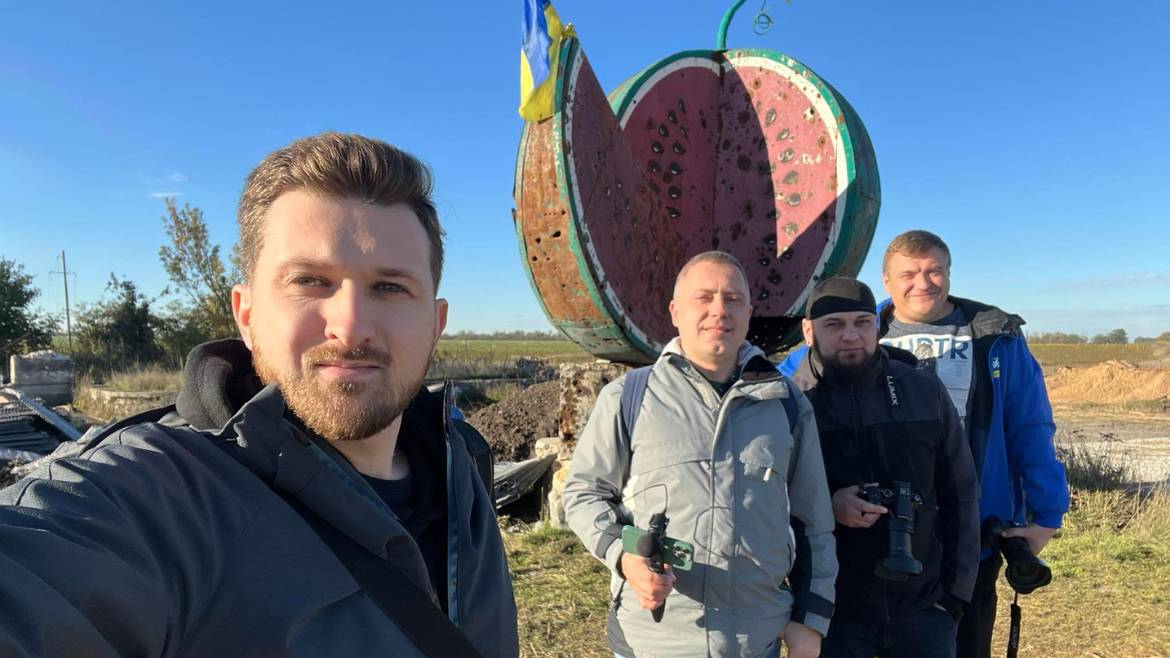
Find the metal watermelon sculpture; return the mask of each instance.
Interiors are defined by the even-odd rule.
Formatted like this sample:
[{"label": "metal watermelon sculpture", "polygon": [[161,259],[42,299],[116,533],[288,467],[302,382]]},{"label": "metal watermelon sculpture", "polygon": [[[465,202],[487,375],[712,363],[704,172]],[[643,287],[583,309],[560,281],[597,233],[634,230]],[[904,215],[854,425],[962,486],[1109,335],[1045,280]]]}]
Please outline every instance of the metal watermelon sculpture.
[{"label": "metal watermelon sculpture", "polygon": [[[648,67],[605,96],[576,38],[562,41],[555,85],[555,114],[547,120],[525,123],[516,169],[515,219],[521,255],[542,307],[555,327],[596,357],[627,363],[651,363],[674,334],[667,308],[677,271],[692,255],[716,248],[733,254],[746,266],[754,309],[747,339],[770,353],[800,341],[799,318],[812,287],[821,278],[837,274],[856,275],[872,240],[881,200],[873,147],[859,118],[842,96],[807,67],[786,55],[766,49],[695,50],[676,53]],[[719,32],[722,44],[733,7]]]}]

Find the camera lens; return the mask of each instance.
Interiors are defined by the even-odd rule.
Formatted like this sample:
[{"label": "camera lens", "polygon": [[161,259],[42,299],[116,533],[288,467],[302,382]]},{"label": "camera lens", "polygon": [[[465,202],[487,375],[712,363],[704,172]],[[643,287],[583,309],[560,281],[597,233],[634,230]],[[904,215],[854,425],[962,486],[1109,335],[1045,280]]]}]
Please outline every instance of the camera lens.
[{"label": "camera lens", "polygon": [[1035,556],[1031,551],[1025,539],[1020,537],[1001,538],[1001,551],[1007,563],[1005,574],[1009,584],[1015,591],[1021,594],[1028,594],[1049,584],[1052,578],[1051,569],[1043,560]]}]

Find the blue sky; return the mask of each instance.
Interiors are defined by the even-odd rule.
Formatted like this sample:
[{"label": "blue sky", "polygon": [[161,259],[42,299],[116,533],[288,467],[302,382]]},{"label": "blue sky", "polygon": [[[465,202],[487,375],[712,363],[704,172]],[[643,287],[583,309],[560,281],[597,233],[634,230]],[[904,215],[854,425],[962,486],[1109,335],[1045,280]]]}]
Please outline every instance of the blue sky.
[{"label": "blue sky", "polygon": [[[332,128],[380,137],[418,154],[435,169],[440,212],[448,232],[449,265],[441,293],[451,300],[450,330],[549,329],[521,268],[511,217],[513,168],[522,122],[517,113],[521,2],[333,2],[63,3],[0,3],[0,255],[22,262],[43,290],[42,306],[57,312],[63,305],[57,253],[68,252],[72,302],[97,300],[111,272],[130,278],[154,296],[167,284],[156,253],[166,238],[160,220],[166,193],[203,209],[216,240],[228,250],[235,237],[234,210],[244,176],[265,154],[298,137]],[[1092,334],[1123,326],[1133,337],[1170,331],[1170,225],[1163,195],[1169,189],[1170,5],[1161,2],[860,0],[766,0],[775,25],[764,37],[753,34],[749,21],[760,0],[750,0],[732,26],[727,45],[775,48],[805,63],[846,96],[865,122],[878,156],[884,202],[872,252],[860,276],[878,286],[881,250],[891,237],[910,228],[929,228],[946,238],[954,254],[953,291],[1024,314],[1032,331],[1067,330]],[[563,0],[554,3],[562,19],[573,23],[603,86],[610,89],[638,70],[678,50],[711,47],[727,2]]]}]

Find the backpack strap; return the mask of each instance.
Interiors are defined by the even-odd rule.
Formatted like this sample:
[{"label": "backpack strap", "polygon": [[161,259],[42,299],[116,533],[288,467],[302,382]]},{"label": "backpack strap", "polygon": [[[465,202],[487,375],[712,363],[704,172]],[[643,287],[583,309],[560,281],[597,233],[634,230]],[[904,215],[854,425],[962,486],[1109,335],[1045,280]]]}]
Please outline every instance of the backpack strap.
[{"label": "backpack strap", "polygon": [[794,435],[799,413],[797,401],[794,393],[795,389],[792,381],[787,376],[782,376],[788,389],[788,395],[780,399],[788,420],[790,434]]},{"label": "backpack strap", "polygon": [[632,440],[633,433],[640,411],[642,401],[645,395],[652,366],[643,366],[630,371],[626,376],[619,404],[622,423],[627,439]]}]

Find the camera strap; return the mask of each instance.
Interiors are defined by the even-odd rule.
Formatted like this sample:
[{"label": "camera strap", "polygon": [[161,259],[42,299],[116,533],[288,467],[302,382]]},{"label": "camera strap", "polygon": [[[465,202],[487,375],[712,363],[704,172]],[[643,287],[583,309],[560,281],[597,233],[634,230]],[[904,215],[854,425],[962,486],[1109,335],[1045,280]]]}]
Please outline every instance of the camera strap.
[{"label": "camera strap", "polygon": [[1021,608],[1018,602],[1019,598],[1019,594],[1015,593],[1010,610],[1010,623],[1007,647],[1006,658],[1017,658],[1020,637],[1021,621]]}]

